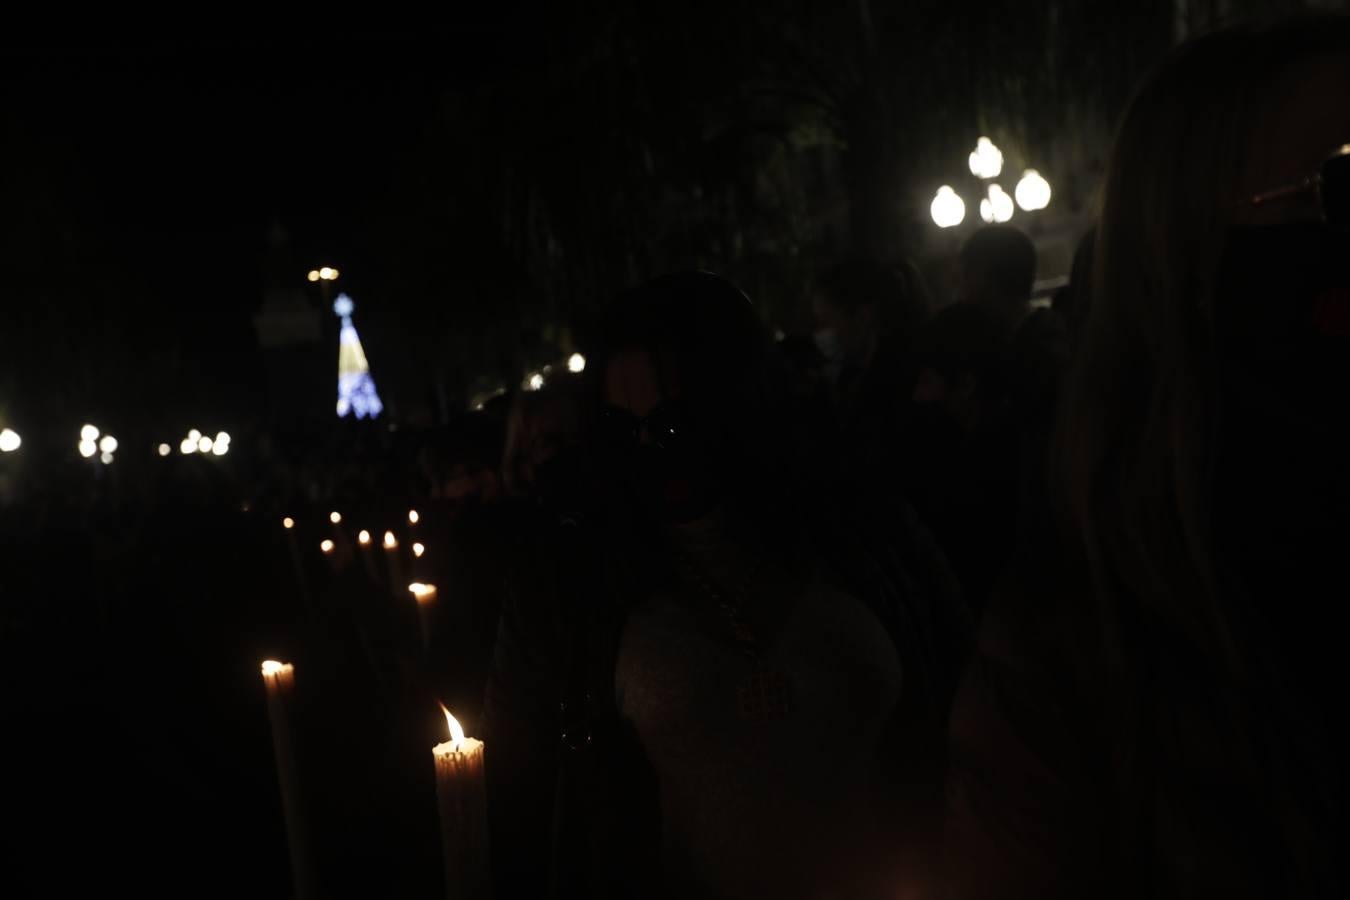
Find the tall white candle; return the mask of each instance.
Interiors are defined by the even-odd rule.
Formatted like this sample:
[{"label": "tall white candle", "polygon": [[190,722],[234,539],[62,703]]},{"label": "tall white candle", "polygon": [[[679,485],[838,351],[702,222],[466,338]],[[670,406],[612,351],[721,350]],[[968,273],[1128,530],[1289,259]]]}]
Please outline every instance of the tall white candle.
[{"label": "tall white candle", "polygon": [[431,620],[437,596],[437,589],[435,585],[422,583],[413,583],[408,585],[408,590],[412,595],[416,604],[422,640],[424,648],[429,647],[431,638]]},{"label": "tall white candle", "polygon": [[261,670],[267,694],[268,713],[272,728],[275,760],[282,800],[295,894],[297,900],[307,900],[315,895],[302,811],[302,804],[292,740],[291,716],[294,688],[294,667],[290,664],[268,659],[262,663]]},{"label": "tall white candle", "polygon": [[300,592],[302,602],[307,613],[313,613],[309,587],[295,535],[295,520],[288,516],[283,518],[283,527],[286,532],[288,546],[297,585]]},{"label": "tall white candle", "polygon": [[491,896],[491,880],[488,865],[488,842],[484,772],[484,743],[465,735],[457,721],[442,704],[452,740],[436,745],[433,749],[436,774],[437,794],[442,834],[447,898],[451,900],[485,900]]},{"label": "tall white candle", "polygon": [[407,582],[404,577],[402,560],[397,539],[392,531],[386,531],[383,537],[383,546],[385,553],[390,590],[396,601],[402,599],[407,588]]}]

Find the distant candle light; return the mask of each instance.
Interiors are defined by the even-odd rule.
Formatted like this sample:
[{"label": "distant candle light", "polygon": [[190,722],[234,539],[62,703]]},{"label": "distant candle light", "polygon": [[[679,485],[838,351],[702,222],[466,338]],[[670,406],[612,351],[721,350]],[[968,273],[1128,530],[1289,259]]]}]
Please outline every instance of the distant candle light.
[{"label": "distant candle light", "polygon": [[324,554],[330,554],[333,552],[335,545],[331,539],[326,539],[321,542],[321,549]]},{"label": "distant candle light", "polygon": [[431,584],[413,583],[408,586],[408,590],[412,593],[414,597],[419,604],[423,604],[431,602],[436,598],[437,590],[436,586]]},{"label": "distant candle light", "polygon": [[283,527],[288,530],[293,529],[295,524],[294,519],[288,516],[283,519]]},{"label": "distant candle light", "polygon": [[371,541],[371,533],[367,530],[361,530],[358,535],[358,543],[364,546],[368,545]]},{"label": "distant candle light", "polygon": [[415,542],[412,546],[412,550],[415,557],[418,558],[422,557],[425,551],[425,546],[419,542]]},{"label": "distant candle light", "polygon": [[334,511],[330,513],[329,519],[331,523],[336,524],[341,524],[342,518],[340,512]]},{"label": "distant candle light", "polygon": [[384,548],[389,550],[396,549],[398,545],[395,535],[392,531],[386,531],[383,537],[383,544]]},{"label": "distant candle light", "polygon": [[261,671],[264,676],[274,677],[283,673],[293,671],[293,665],[289,663],[284,663],[274,660],[265,660],[261,666]]},{"label": "distant candle light", "polygon": [[418,512],[414,509],[409,511],[408,516],[408,521],[412,524],[417,524],[420,520],[420,516]]},{"label": "distant candle light", "polygon": [[172,451],[172,449],[168,443],[162,443],[158,445],[157,451],[159,456],[166,457],[170,455]]}]

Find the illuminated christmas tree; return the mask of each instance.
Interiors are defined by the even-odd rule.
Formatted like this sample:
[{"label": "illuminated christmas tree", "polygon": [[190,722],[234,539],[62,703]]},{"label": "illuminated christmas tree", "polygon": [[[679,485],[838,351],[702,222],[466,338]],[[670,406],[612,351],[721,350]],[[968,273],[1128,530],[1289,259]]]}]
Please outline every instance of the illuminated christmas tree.
[{"label": "illuminated christmas tree", "polygon": [[339,344],[337,413],[340,418],[352,413],[359,419],[378,416],[383,411],[383,405],[377,393],[359,337],[351,319],[354,305],[349,296],[344,293],[338,296],[334,304],[334,311],[342,320]]}]

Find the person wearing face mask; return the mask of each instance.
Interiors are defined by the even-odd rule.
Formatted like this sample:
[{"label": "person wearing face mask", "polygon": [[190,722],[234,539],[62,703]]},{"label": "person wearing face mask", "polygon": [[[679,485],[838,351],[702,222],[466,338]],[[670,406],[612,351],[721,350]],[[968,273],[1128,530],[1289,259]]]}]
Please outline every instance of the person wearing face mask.
[{"label": "person wearing face mask", "polygon": [[982,623],[977,657],[959,693],[950,735],[953,759],[941,890],[954,897],[1331,897],[1345,894],[1343,854],[1345,730],[1341,713],[1340,630],[1326,627],[1329,600],[1344,595],[1343,550],[1350,518],[1349,441],[1344,396],[1350,385],[1350,148],[1350,23],[1343,17],[1319,17],[1220,32],[1181,47],[1142,88],[1125,115],[1112,156],[1094,254],[1091,302],[1061,408],[1050,466],[1058,538],[1026,556]]},{"label": "person wearing face mask", "polygon": [[[508,713],[513,706],[555,710],[544,738],[559,756],[535,768],[553,778],[552,891],[589,896],[851,896],[885,874],[888,842],[919,814],[918,772],[954,683],[954,627],[881,556],[831,532],[831,519],[805,475],[800,436],[778,376],[773,350],[748,299],[728,281],[706,273],[684,273],[657,280],[624,295],[608,313],[590,358],[594,403],[589,432],[591,511],[569,535],[553,587],[563,650],[529,677],[507,658],[489,690],[494,745],[513,757],[536,730]],[[525,644],[512,635],[530,626],[503,620],[503,641]],[[829,735],[827,766],[812,735]]]}]

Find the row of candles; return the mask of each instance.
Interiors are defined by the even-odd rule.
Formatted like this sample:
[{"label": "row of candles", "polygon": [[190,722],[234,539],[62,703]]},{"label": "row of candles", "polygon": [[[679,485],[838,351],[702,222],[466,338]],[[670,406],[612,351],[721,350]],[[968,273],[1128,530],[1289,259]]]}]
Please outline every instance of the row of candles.
[{"label": "row of candles", "polygon": [[[488,873],[486,806],[482,741],[466,736],[458,720],[442,705],[451,739],[432,748],[442,840],[447,897],[453,900],[476,900],[490,896],[490,879]],[[295,669],[292,663],[266,659],[261,666],[274,742],[275,763],[280,784],[296,898],[302,900],[316,896],[302,821],[300,796],[291,733]],[[424,648],[430,641],[430,613],[438,595],[435,584],[415,582],[405,585],[417,606]],[[398,539],[393,531],[384,531],[382,545],[387,554],[390,582],[396,596],[403,577]],[[296,521],[288,516],[282,520],[303,594],[309,594],[295,536]],[[374,541],[369,530],[361,530],[356,540],[365,552]],[[319,543],[322,554],[331,558],[337,547],[331,537]],[[411,547],[414,558],[422,558],[427,550],[421,541],[413,541]],[[420,522],[420,514],[410,509],[407,522],[414,527]],[[334,510],[328,519],[335,527],[342,522],[342,515]]]},{"label": "row of candles", "polygon": [[[399,541],[393,530],[384,530],[382,546],[386,554],[390,589],[396,598],[402,594],[405,586]],[[281,521],[287,535],[292,564],[300,595],[307,608],[311,606],[309,585],[295,534],[297,523],[293,517],[287,516]],[[412,594],[418,606],[424,644],[429,642],[429,612],[436,599],[436,586],[419,582],[406,583],[406,590]],[[357,535],[357,542],[361,549],[368,573],[375,579],[374,563],[368,554],[374,539],[370,530],[362,529]],[[331,561],[338,549],[338,543],[327,536],[318,544],[322,555]],[[420,559],[426,554],[426,545],[420,541],[413,541],[410,546],[414,559]],[[410,509],[407,516],[410,527],[418,525],[422,519],[417,509]],[[343,522],[343,515],[334,510],[328,517],[331,524],[337,526]]]}]

